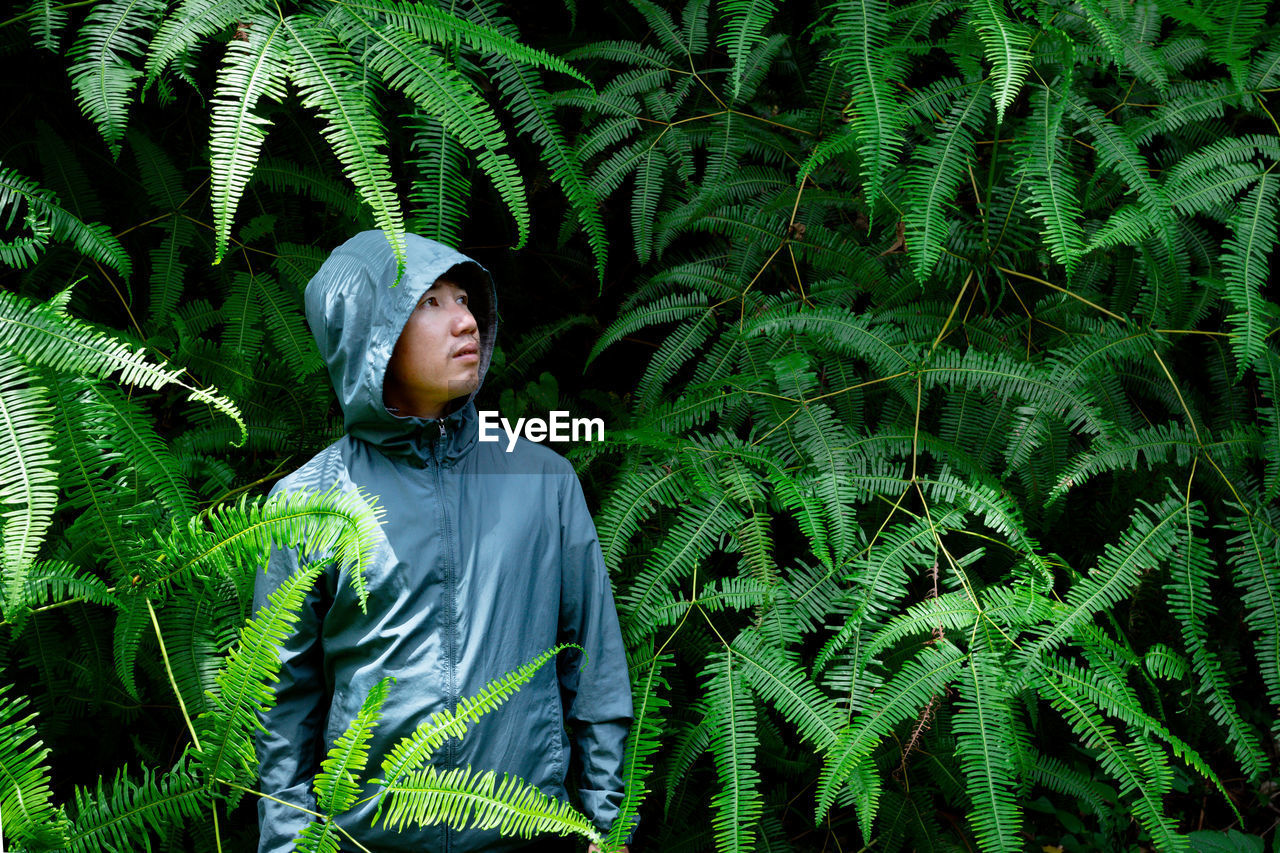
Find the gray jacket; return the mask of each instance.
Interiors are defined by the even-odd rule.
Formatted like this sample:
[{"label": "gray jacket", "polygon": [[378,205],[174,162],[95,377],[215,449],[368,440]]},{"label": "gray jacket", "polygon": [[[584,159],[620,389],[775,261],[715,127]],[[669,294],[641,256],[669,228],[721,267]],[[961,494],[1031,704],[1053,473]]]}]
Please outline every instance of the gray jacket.
[{"label": "gray jacket", "polygon": [[[314,810],[312,783],[324,753],[354,717],[368,691],[385,675],[396,677],[370,744],[370,769],[376,777],[383,754],[433,712],[450,707],[559,642],[577,643],[587,651],[588,665],[568,651],[468,732],[438,749],[432,761],[440,768],[462,766],[515,774],[556,798],[566,798],[566,781],[572,773],[582,809],[602,831],[612,823],[622,798],[621,763],[632,709],[625,657],[607,572],[578,480],[570,465],[552,450],[521,439],[506,453],[507,442],[480,442],[472,398],[439,421],[396,417],[383,406],[383,378],[394,343],[421,294],[445,271],[466,287],[481,336],[480,380],[491,357],[496,326],[492,280],[479,264],[439,243],[408,234],[408,270],[394,288],[395,260],[381,231],[362,232],[335,250],[306,289],[307,317],[343,409],[347,434],[276,485],[272,492],[363,488],[387,513],[367,578],[368,614],[363,614],[344,573],[330,567],[307,599],[295,633],[284,646],[276,706],[265,715],[258,745],[262,792]],[[512,844],[489,832],[410,827],[400,832],[371,825],[375,802],[368,802],[339,822],[373,850],[436,853],[505,849]],[[259,801],[260,853],[290,850],[309,815],[262,797]],[[295,552],[276,550],[255,588],[255,612],[298,564]]]}]

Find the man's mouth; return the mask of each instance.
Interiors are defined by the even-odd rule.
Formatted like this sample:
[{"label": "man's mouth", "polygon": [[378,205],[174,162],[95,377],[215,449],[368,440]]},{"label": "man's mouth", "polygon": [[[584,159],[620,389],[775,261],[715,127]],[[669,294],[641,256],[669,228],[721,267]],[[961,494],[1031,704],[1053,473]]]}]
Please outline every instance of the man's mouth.
[{"label": "man's mouth", "polygon": [[472,343],[462,345],[453,355],[452,358],[462,358],[470,356],[478,358],[479,353],[478,346]]}]

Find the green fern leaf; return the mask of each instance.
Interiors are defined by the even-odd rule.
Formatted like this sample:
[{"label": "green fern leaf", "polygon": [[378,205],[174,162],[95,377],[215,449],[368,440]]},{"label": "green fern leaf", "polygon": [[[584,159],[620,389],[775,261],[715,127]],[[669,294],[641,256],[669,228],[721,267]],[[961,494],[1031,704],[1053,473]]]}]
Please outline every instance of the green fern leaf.
[{"label": "green fern leaf", "polygon": [[119,155],[133,91],[143,73],[132,64],[133,59],[142,55],[147,39],[165,9],[164,0],[108,0],[94,5],[81,27],[77,39],[69,51],[71,83],[82,111],[97,128],[106,142],[113,158]]},{"label": "green fern leaf", "polygon": [[1226,273],[1226,299],[1236,311],[1227,318],[1233,329],[1232,350],[1237,360],[1237,382],[1246,369],[1264,350],[1266,337],[1274,323],[1277,313],[1272,305],[1263,299],[1262,291],[1268,280],[1268,259],[1277,241],[1276,200],[1280,179],[1268,173],[1260,177],[1253,189],[1241,203],[1231,222],[1232,234],[1224,246],[1222,265]]},{"label": "green fern leaf", "polygon": [[985,120],[988,103],[986,85],[975,88],[966,98],[958,101],[937,129],[936,138],[921,149],[903,181],[909,197],[909,206],[904,217],[907,244],[916,276],[922,280],[932,271],[943,248],[943,241],[948,229],[945,210],[954,203],[954,196],[965,177],[969,159],[974,155],[975,141],[972,131]]},{"label": "green fern leaf", "polygon": [[347,47],[338,42],[333,32],[321,18],[300,14],[284,19],[291,65],[291,79],[297,84],[305,106],[317,110],[325,126],[323,135],[364,201],[372,209],[375,223],[386,235],[397,262],[398,273],[403,271],[406,251],[403,233],[403,219],[392,181],[389,161],[383,149],[385,134],[376,114],[374,94]]},{"label": "green fern leaf", "polygon": [[507,144],[505,134],[489,107],[469,83],[442,59],[407,34],[375,23],[356,15],[331,17],[343,27],[344,40],[356,43],[367,40],[364,62],[392,86],[403,90],[419,109],[439,121],[446,131],[472,152],[477,164],[490,179],[515,219],[519,235],[515,249],[523,246],[528,237],[529,221],[528,203],[519,171],[514,160],[499,150]]},{"label": "green fern leaf", "polygon": [[29,570],[36,557],[52,519],[58,496],[57,473],[53,456],[53,435],[49,423],[52,413],[48,395],[28,369],[8,350],[0,348],[0,504],[5,507],[3,526],[3,605],[6,618],[13,618],[25,605]]},{"label": "green fern leaf", "polygon": [[1020,150],[1028,194],[1028,213],[1044,221],[1042,234],[1054,259],[1063,264],[1069,281],[1073,276],[1085,251],[1083,231],[1080,224],[1083,217],[1078,201],[1074,175],[1067,162],[1058,139],[1063,111],[1061,103],[1052,103],[1048,89],[1041,89],[1034,98],[1034,108],[1028,125],[1032,133],[1025,137],[1026,143]]},{"label": "green fern leaf", "polygon": [[332,818],[353,806],[362,788],[357,776],[363,771],[368,759],[368,741],[378,723],[389,689],[395,678],[387,675],[371,689],[345,732],[335,741],[314,780],[317,807],[327,818],[314,821],[306,826],[297,841],[297,849],[303,853],[318,853],[322,850],[337,850],[337,839]]},{"label": "green fern leaf", "polygon": [[1021,811],[1017,799],[1017,768],[1031,748],[1019,736],[1019,727],[1013,719],[1012,699],[1005,684],[1003,663],[998,656],[985,649],[978,649],[971,655],[969,667],[959,682],[959,710],[954,721],[954,730],[957,734],[957,752],[974,808],[971,818],[980,845],[984,850],[1001,851],[1021,849]]},{"label": "green fern leaf", "polygon": [[29,704],[25,697],[11,695],[12,685],[0,685],[0,811],[4,816],[3,829],[7,840],[36,849],[56,848],[66,844],[67,822],[52,801],[52,779],[45,761],[51,751],[37,738],[37,731],[33,725],[34,713],[21,716]]},{"label": "green fern leaf", "polygon": [[252,738],[260,725],[257,715],[274,705],[275,692],[271,685],[280,666],[279,650],[296,622],[305,597],[325,567],[325,563],[313,563],[298,570],[270,595],[268,602],[242,629],[239,644],[229,653],[225,667],[217,678],[218,690],[209,697],[210,709],[195,721],[199,745],[193,752],[195,769],[208,786],[217,780],[252,780],[256,775],[256,761]]},{"label": "green fern leaf", "polygon": [[830,4],[835,10],[832,23],[839,46],[831,53],[830,61],[845,72],[856,98],[852,126],[859,139],[859,156],[867,208],[873,210],[884,190],[885,182],[900,153],[903,143],[902,119],[889,84],[895,65],[889,38],[888,10],[883,0],[858,1],[847,0]]},{"label": "green fern leaf", "polygon": [[68,835],[67,849],[73,853],[99,853],[103,851],[148,848],[152,835],[167,836],[171,827],[191,825],[207,814],[211,804],[211,798],[206,786],[192,771],[185,756],[178,764],[162,775],[144,766],[138,779],[131,779],[123,766],[108,784],[106,775],[100,776],[95,789],[76,788],[74,799],[74,822]]},{"label": "green fern leaf", "polygon": [[476,775],[470,768],[455,768],[440,774],[432,765],[407,776],[387,789],[392,801],[383,825],[402,829],[409,824],[424,825],[443,823],[457,830],[473,828],[477,830],[496,829],[502,836],[527,838],[546,833],[577,834],[596,844],[604,842],[596,828],[568,802],[555,799],[516,777],[506,776],[499,783],[493,770]]},{"label": "green fern leaf", "polygon": [[[967,656],[953,645],[945,642],[934,646],[927,646],[900,667],[894,677],[871,696],[861,712],[840,735],[836,743],[826,756],[816,795],[816,820],[820,822],[831,806],[840,788],[857,773],[880,740],[896,725],[914,716],[931,701],[931,697],[943,693],[950,682],[962,676],[962,666]],[[863,826],[871,826],[875,814],[859,814]]]},{"label": "green fern leaf", "polygon": [[7,227],[14,223],[21,204],[26,204],[25,226],[32,233],[16,235],[0,243],[0,262],[19,269],[31,266],[52,239],[69,242],[82,254],[114,269],[127,279],[133,268],[129,256],[107,227],[100,223],[87,223],[62,208],[54,194],[5,166],[0,169],[0,213]]},{"label": "green fern leaf", "polygon": [[707,690],[712,702],[713,725],[709,748],[715,760],[720,789],[711,797],[712,817],[717,849],[721,853],[738,853],[752,849],[756,823],[763,808],[763,801],[758,789],[760,782],[754,759],[758,743],[756,728],[756,709],[740,668],[735,666],[735,656],[730,648],[715,654],[704,671],[709,680]]},{"label": "green fern leaf", "polygon": [[277,15],[261,14],[247,18],[243,25],[244,37],[230,39],[218,77],[219,81],[212,102],[210,141],[212,168],[211,191],[215,230],[215,263],[219,263],[226,253],[236,209],[258,159],[271,120],[254,112],[264,97],[278,102],[283,100],[288,56],[285,22]]},{"label": "green fern leaf", "polygon": [[747,62],[754,48],[764,41],[764,30],[776,13],[776,0],[720,0],[718,5],[725,20],[725,25],[717,40],[720,47],[726,51],[733,63],[731,102],[737,102],[741,98]]},{"label": "green fern leaf", "polygon": [[992,66],[991,83],[998,124],[1003,124],[1005,111],[1016,97],[1029,71],[1031,34],[1026,26],[1009,18],[1004,7],[1004,0],[979,0],[971,7],[975,26],[983,43],[987,58]]},{"label": "green fern leaf", "polygon": [[[474,696],[461,698],[454,710],[438,711],[419,724],[414,732],[398,741],[386,755],[381,766],[382,778],[376,781],[385,788],[378,805],[378,813],[386,803],[388,794],[393,793],[402,782],[409,784],[415,778],[414,773],[427,762],[436,749],[449,738],[464,736],[470,724],[500,705],[533,677],[535,673],[565,649],[581,647],[570,644],[562,644],[544,652],[519,668],[490,682]],[[388,825],[393,822],[404,824],[406,809],[419,809],[411,795],[394,801],[386,819]],[[435,772],[428,766],[428,773]]]}]

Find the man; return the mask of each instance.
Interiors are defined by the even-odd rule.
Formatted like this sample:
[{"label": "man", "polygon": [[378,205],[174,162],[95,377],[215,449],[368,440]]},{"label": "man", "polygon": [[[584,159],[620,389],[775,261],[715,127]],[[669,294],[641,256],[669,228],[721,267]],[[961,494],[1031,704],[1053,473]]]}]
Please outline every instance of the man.
[{"label": "man", "polygon": [[[395,287],[396,261],[383,232],[359,233],[333,252],[306,288],[306,315],[342,407],[347,434],[278,484],[273,492],[359,488],[376,497],[386,516],[367,577],[368,613],[363,614],[342,570],[329,568],[305,603],[295,633],[282,650],[276,706],[266,714],[258,748],[264,798],[259,799],[260,853],[287,851],[311,816],[293,806],[314,810],[312,786],[322,756],[347,727],[370,688],[386,675],[396,677],[370,742],[370,767],[433,712],[448,708],[559,642],[577,643],[589,657],[567,652],[459,739],[448,740],[431,759],[440,768],[463,766],[517,775],[553,797],[566,798],[566,779],[572,774],[581,808],[602,831],[610,826],[621,803],[623,746],[632,711],[625,658],[609,581],[579,483],[569,463],[548,448],[521,440],[509,454],[504,443],[479,443],[474,398],[490,361],[496,329],[495,293],[488,273],[472,260],[434,241],[407,234],[407,268]],[[370,801],[339,822],[375,853],[457,853],[514,850],[527,841],[440,825],[393,830],[371,825],[375,802]],[[276,550],[255,589],[255,611],[297,567],[296,552]],[[550,849],[571,850],[573,844],[559,839]]]}]

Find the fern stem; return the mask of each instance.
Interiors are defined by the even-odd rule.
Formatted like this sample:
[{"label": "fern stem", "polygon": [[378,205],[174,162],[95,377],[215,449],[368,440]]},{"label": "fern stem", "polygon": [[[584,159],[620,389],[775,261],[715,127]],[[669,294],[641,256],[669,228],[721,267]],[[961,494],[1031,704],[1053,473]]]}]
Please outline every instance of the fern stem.
[{"label": "fern stem", "polygon": [[1038,277],[997,265],[995,268],[1007,274],[1013,275],[1033,281],[1065,294],[1107,315],[1128,325],[1128,319],[1076,294],[1065,288]]},{"label": "fern stem", "polygon": [[[39,14],[39,9],[34,9],[25,13],[15,16],[0,23],[0,28],[19,22]],[[70,2],[54,7],[52,11],[58,11],[90,5],[99,2],[99,0],[76,0],[76,2]],[[0,852],[4,849],[0,846]]]},{"label": "fern stem", "polygon": [[170,684],[174,691],[184,720],[197,750],[202,750],[200,743],[171,667],[170,661],[155,611],[149,598],[144,598],[158,642],[165,668]]},{"label": "fern stem", "polygon": [[[260,791],[255,790],[218,777],[217,782],[240,791],[290,807],[322,820],[327,819],[325,815]],[[370,849],[363,845],[338,823],[332,822],[333,827],[364,853],[374,853]]]},{"label": "fern stem", "polygon": [[958,309],[959,304],[969,285],[972,280],[974,274],[972,269],[971,269],[957,296],[942,328],[934,340],[929,351],[930,355],[934,352],[944,336],[948,328]]}]

